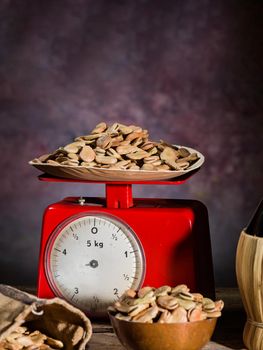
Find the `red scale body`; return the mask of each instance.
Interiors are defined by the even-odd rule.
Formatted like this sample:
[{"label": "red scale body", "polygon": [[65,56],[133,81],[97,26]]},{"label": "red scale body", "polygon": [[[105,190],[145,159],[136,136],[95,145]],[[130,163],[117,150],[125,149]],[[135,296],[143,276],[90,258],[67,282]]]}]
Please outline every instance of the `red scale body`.
[{"label": "red scale body", "polygon": [[[83,213],[92,213],[109,214],[127,223],[136,234],[144,249],[146,266],[146,272],[143,284],[157,287],[163,285],[175,285],[183,283],[188,285],[192,291],[197,291],[214,298],[214,288],[213,269],[207,209],[200,201],[191,200],[132,198],[132,184],[163,185],[173,185],[183,183],[183,179],[179,181],[137,182],[106,182],[106,198],[85,198],[85,202],[82,206],[75,197],[66,198],[59,202],[50,205],[44,212],[39,265],[38,290],[38,296],[44,298],[50,298],[55,296],[49,284],[45,271],[45,252],[49,238],[59,224],[70,217]],[[58,182],[75,182],[92,183],[92,181],[78,181],[40,176],[40,180]]]}]

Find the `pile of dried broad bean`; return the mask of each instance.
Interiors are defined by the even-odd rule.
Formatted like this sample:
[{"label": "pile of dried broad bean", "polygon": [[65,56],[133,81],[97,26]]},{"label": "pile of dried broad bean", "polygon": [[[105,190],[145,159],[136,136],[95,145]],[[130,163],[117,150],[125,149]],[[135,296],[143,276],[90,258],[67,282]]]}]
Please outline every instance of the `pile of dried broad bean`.
[{"label": "pile of dried broad bean", "polygon": [[61,147],[50,154],[46,154],[34,159],[33,162],[38,163],[45,163],[55,165],[94,167],[124,170],[145,170],[149,171],[180,170],[186,170],[199,159],[197,153],[190,153],[185,147],[177,147],[162,141],[158,142],[150,141],[148,137],[149,135],[148,131],[138,126],[130,125],[128,126],[118,123],[108,126],[104,121],[95,127],[89,135],[80,136],[74,139],[74,142]]},{"label": "pile of dried broad bean", "polygon": [[136,292],[131,289],[127,290],[113,305],[108,308],[109,312],[119,319],[128,321],[150,323],[167,323],[190,322],[203,320],[209,318],[215,318],[220,317],[224,304],[222,300],[216,301],[215,302],[199,293],[190,293],[189,288],[183,284],[175,287],[165,286],[156,289],[151,287],[145,287]]},{"label": "pile of dried broad bean", "polygon": [[3,341],[0,342],[0,349],[7,350],[43,350],[62,349],[65,345],[59,340],[49,337],[37,330],[32,332],[26,327],[20,326],[6,337]]}]

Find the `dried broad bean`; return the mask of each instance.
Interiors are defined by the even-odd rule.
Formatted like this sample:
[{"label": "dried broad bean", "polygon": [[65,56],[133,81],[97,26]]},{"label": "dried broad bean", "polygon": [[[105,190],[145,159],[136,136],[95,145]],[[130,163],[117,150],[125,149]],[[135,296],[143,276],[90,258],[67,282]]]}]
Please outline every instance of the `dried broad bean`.
[{"label": "dried broad bean", "polygon": [[134,322],[138,322],[155,323],[153,322],[164,323],[191,322],[204,320],[210,318],[220,317],[224,304],[222,300],[215,301],[215,302],[208,298],[204,298],[202,294],[198,293],[191,293],[189,288],[184,284],[173,287],[167,286],[168,285],[162,286],[157,289],[149,286],[144,287],[137,291],[130,289],[123,294],[117,302],[116,302],[107,309],[119,319]]},{"label": "dried broad bean", "polygon": [[65,346],[62,341],[49,337],[41,332],[37,330],[31,332],[27,327],[23,327],[19,326],[5,338],[0,342],[0,349],[7,350],[35,350],[39,349],[42,350],[48,350],[61,349]]},{"label": "dried broad bean", "polygon": [[[44,163],[52,165],[95,167],[104,169],[127,170],[158,171],[181,171],[187,169],[199,159],[198,153],[192,153],[187,149],[183,147],[177,147],[161,140],[157,142],[149,140],[149,132],[139,126],[116,123],[108,126],[105,122],[101,122],[92,130],[90,134],[76,137],[73,142],[61,147],[50,154],[45,154],[33,160],[34,163]],[[124,161],[129,161],[125,166]]]}]

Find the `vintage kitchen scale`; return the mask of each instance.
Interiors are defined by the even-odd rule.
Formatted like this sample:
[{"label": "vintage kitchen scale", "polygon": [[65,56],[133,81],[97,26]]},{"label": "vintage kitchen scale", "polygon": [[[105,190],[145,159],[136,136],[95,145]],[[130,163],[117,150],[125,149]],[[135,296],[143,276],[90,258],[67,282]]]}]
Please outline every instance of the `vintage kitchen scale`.
[{"label": "vintage kitchen scale", "polygon": [[194,200],[132,198],[132,185],[164,185],[169,186],[182,184],[192,173],[188,174],[182,177],[167,181],[90,181],[59,178],[44,174],[39,176],[40,181],[58,182],[77,182],[89,185],[96,183],[105,183],[105,198],[77,197],[66,198],[47,207],[43,219],[42,234],[39,265],[38,292],[39,297],[50,298],[58,295],[91,315],[103,315],[109,305],[121,295],[128,288],[138,288],[148,285],[153,286],[187,284],[193,291],[197,291],[214,298],[214,287],[212,258],[207,210],[201,202]]}]

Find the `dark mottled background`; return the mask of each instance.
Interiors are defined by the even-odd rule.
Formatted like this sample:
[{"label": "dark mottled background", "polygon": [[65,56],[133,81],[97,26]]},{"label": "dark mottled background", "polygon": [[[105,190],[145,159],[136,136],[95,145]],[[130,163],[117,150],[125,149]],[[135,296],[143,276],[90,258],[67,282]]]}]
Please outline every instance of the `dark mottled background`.
[{"label": "dark mottled background", "polygon": [[224,0],[124,1],[110,0],[1,0],[0,5],[0,77],[1,121],[0,126],[1,166],[0,279],[2,283],[35,284],[42,212],[48,204],[68,195],[103,195],[103,186],[40,183],[37,179],[38,171],[26,164],[29,160],[69,142],[73,137],[87,132],[101,121],[138,124],[148,128],[153,139],[165,139],[170,142],[191,146],[206,154],[206,164],[186,185],[175,187],[136,188],[135,194],[180,198],[192,198],[204,201],[209,211],[216,282],[218,286],[235,286],[234,258],[239,234],[262,196],[263,188],[263,125],[262,121],[263,103],[263,28],[262,23],[263,1]]}]

